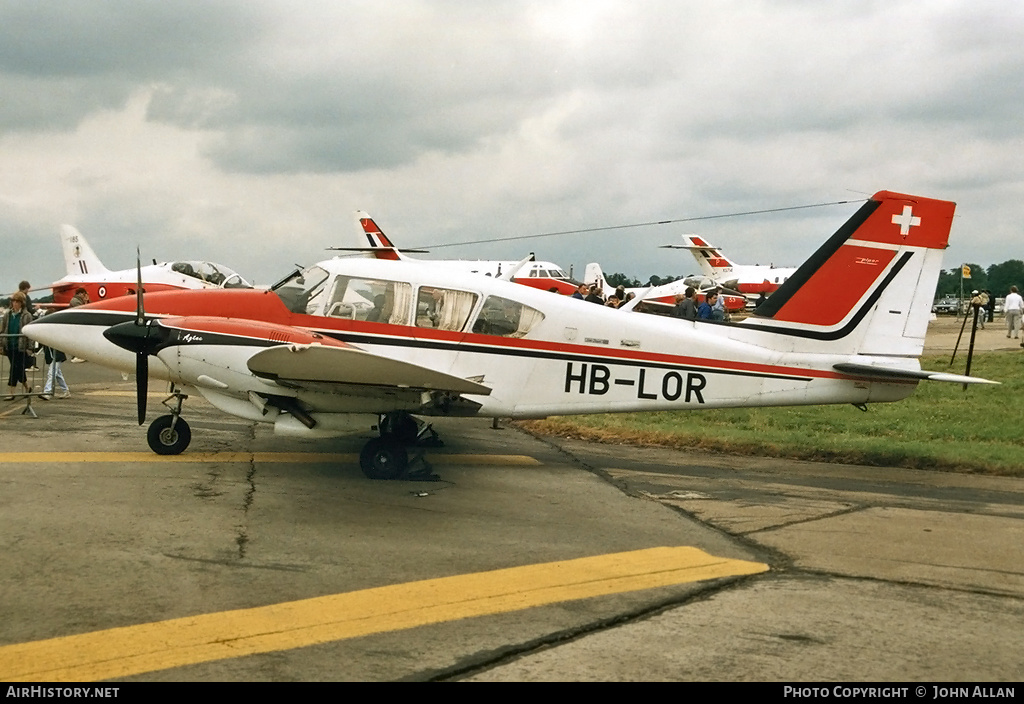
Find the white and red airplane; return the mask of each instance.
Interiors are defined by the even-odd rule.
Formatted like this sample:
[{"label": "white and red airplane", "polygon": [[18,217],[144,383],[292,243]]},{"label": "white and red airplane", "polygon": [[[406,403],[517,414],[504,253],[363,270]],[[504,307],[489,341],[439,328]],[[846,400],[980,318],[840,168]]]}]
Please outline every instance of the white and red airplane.
[{"label": "white and red airplane", "polygon": [[[667,283],[659,286],[635,288],[626,288],[625,292],[641,297],[644,303],[655,303],[664,306],[671,306],[675,304],[675,297],[682,294],[694,283],[691,277]],[[610,295],[616,290],[607,281],[599,264],[591,263],[586,266],[584,281],[589,282],[596,282],[602,288],[606,295]],[[742,310],[746,307],[746,298],[723,290],[721,294],[725,308],[730,312],[736,312]],[[703,303],[707,292],[718,287],[710,279],[707,286],[693,286],[696,290],[695,300],[699,303]]]},{"label": "white and red airplane", "polygon": [[[138,274],[135,268],[119,271],[110,271],[102,263],[84,237],[77,229],[69,225],[62,225],[60,234],[67,273],[65,277],[52,284],[54,307],[66,307],[73,297],[78,288],[85,288],[91,301],[95,301],[135,294]],[[225,266],[204,261],[177,261],[141,266],[142,281],[147,293],[168,290],[220,288],[253,288],[240,275]]]},{"label": "white and red airplane", "polygon": [[703,238],[693,235],[682,235],[682,245],[662,245],[662,248],[681,249],[689,250],[697,262],[703,275],[713,280],[715,284],[748,295],[769,294],[774,292],[790,277],[795,273],[796,268],[782,268],[771,265],[740,265],[725,257],[718,248],[706,242]]},{"label": "white and red airplane", "polygon": [[[573,280],[559,265],[549,262],[532,260],[532,255],[526,266],[519,268],[520,262],[491,260],[421,260],[435,265],[498,278],[508,278],[508,272],[516,270],[517,275],[510,280],[516,283],[547,291],[555,288],[560,294],[570,295],[576,291],[580,283]],[[368,248],[331,248],[340,251],[358,251],[372,253],[377,259],[418,261],[406,255],[407,252],[423,252],[423,250],[399,250],[389,239],[369,215],[362,211],[357,211],[356,217],[368,242]]]},{"label": "white and red airplane", "polygon": [[[181,415],[182,400],[197,392],[226,414],[274,425],[275,432],[317,437],[391,430],[366,442],[359,463],[370,478],[390,478],[404,475],[409,458],[397,423],[383,425],[380,418],[410,419],[409,415],[535,418],[551,415],[735,407],[892,402],[909,396],[923,379],[962,383],[995,383],[973,377],[921,370],[919,362],[955,203],[888,192],[877,192],[749,318],[737,323],[680,320],[607,308],[426,262],[336,258],[297,272],[269,290],[214,290],[167,292],[114,299],[53,313],[27,325],[25,334],[47,346],[138,375],[140,425],[144,416],[147,375],[171,381],[170,413],[155,420],[147,431],[151,448],[161,454],[177,454],[187,447],[192,433]],[[352,301],[371,301],[369,309]]]}]

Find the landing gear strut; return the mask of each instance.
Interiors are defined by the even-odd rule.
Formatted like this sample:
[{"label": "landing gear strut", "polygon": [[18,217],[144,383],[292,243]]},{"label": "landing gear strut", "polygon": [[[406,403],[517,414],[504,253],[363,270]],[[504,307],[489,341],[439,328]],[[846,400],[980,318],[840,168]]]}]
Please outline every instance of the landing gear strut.
[{"label": "landing gear strut", "polygon": [[[191,440],[191,432],[188,423],[180,417],[182,404],[186,396],[175,390],[173,394],[162,402],[172,411],[169,415],[160,416],[150,424],[147,434],[147,439],[150,447],[155,453],[163,455],[174,455],[179,454],[187,448]],[[172,399],[176,400],[173,407],[167,402]]]},{"label": "landing gear strut", "polygon": [[394,411],[381,416],[379,430],[381,437],[389,437],[405,445],[417,445],[435,447],[442,447],[443,443],[430,424],[423,424],[422,427],[415,417],[406,411]]}]

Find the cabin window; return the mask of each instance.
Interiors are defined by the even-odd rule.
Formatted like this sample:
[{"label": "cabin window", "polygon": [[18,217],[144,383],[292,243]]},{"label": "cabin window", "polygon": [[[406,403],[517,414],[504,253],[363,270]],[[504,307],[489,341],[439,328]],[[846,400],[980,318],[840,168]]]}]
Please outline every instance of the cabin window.
[{"label": "cabin window", "polygon": [[478,294],[437,287],[425,287],[419,289],[416,306],[416,319],[415,323],[417,327],[433,328],[451,331],[459,331],[464,328],[477,301]]},{"label": "cabin window", "polygon": [[315,314],[320,307],[326,282],[328,278],[328,272],[316,265],[303,271],[296,270],[292,275],[275,285],[272,289],[291,312],[303,314]]},{"label": "cabin window", "polygon": [[533,308],[510,299],[496,296],[489,296],[485,301],[480,313],[473,327],[473,332],[517,338],[524,337],[538,324],[544,319],[544,314]]},{"label": "cabin window", "polygon": [[325,311],[325,316],[401,325],[407,325],[412,294],[412,287],[408,283],[340,275],[334,281]]}]

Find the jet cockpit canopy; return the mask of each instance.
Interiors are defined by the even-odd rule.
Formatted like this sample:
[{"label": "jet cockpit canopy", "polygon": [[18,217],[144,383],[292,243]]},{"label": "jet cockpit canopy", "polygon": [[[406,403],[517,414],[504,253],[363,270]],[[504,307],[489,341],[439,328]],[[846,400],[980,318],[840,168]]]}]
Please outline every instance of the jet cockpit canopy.
[{"label": "jet cockpit canopy", "polygon": [[170,264],[170,268],[175,272],[198,279],[206,283],[223,288],[253,288],[253,286],[232,270],[222,265],[204,261],[177,261]]}]

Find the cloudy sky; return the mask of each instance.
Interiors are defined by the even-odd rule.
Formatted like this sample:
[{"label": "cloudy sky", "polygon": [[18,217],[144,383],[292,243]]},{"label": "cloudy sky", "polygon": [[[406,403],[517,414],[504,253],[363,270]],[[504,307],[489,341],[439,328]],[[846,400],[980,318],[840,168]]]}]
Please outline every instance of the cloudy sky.
[{"label": "cloudy sky", "polygon": [[[295,263],[310,264],[327,257],[325,247],[357,244],[354,210],[366,209],[400,246],[424,246],[862,199],[883,188],[953,200],[959,204],[946,269],[966,260],[986,265],[1024,256],[1024,4],[1016,0],[842,1],[476,1],[90,0],[0,1],[0,291],[12,291],[22,277],[41,287],[65,274],[57,234],[61,222],[76,225],[110,269],[133,267],[136,244],[145,259],[201,258],[224,263],[257,283],[269,284]],[[686,231],[703,234],[742,262],[797,265],[859,207],[853,204],[493,244],[435,248],[429,257],[519,259],[527,250],[581,274],[586,261],[637,276],[695,271],[688,254],[657,249]]]}]

